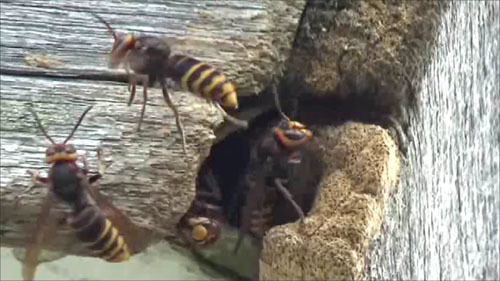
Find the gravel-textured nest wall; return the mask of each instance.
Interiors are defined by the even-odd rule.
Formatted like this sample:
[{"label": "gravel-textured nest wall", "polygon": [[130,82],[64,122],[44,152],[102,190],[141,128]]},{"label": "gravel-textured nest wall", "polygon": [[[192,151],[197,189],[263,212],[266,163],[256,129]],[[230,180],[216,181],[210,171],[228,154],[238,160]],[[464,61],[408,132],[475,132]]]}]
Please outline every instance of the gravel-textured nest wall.
[{"label": "gravel-textured nest wall", "polygon": [[260,263],[260,280],[361,280],[365,274],[365,259],[369,257],[369,244],[378,234],[384,218],[384,209],[392,189],[397,187],[400,170],[400,152],[404,153],[407,142],[405,134],[420,86],[432,50],[435,46],[436,32],[441,15],[448,7],[447,2],[429,1],[357,1],[326,0],[322,1],[309,1],[301,21],[301,26],[294,43],[294,49],[287,63],[280,93],[284,109],[296,119],[308,125],[315,125],[314,132],[322,151],[321,157],[327,166],[314,207],[303,225],[297,222],[272,228],[265,236]]}]

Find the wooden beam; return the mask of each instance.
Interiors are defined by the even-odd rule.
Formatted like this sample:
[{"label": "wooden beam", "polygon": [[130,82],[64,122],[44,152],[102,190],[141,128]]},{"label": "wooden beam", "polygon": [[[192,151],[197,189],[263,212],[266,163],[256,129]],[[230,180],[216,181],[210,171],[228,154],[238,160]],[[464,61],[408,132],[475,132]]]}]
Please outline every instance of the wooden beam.
[{"label": "wooden beam", "polygon": [[[124,79],[108,69],[106,60],[112,44],[112,38],[107,32],[104,26],[86,11],[91,11],[100,15],[116,29],[122,31],[168,37],[175,52],[191,55],[214,65],[238,84],[239,95],[255,95],[271,82],[277,65],[287,57],[297,28],[298,20],[304,4],[305,0],[281,1],[262,0],[258,1],[245,0],[223,1],[210,0],[197,2],[187,0],[181,1],[149,1],[147,5],[140,1],[91,1],[77,2],[65,0],[54,3],[33,0],[31,1],[14,1],[2,3],[1,17],[2,21],[2,73],[18,73],[22,71],[33,74],[66,77],[90,77],[94,79]],[[35,55],[49,55],[60,64],[41,68],[37,68],[25,63],[23,58]]]}]

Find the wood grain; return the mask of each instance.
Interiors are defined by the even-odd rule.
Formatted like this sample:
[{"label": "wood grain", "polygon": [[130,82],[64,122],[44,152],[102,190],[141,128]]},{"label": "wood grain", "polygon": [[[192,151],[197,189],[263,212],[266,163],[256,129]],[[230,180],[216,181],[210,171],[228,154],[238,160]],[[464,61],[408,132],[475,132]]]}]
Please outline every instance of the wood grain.
[{"label": "wood grain", "polygon": [[102,182],[101,191],[112,198],[113,202],[137,222],[153,228],[160,227],[169,234],[173,236],[175,223],[188,207],[194,195],[195,180],[199,165],[207,155],[214,138],[213,129],[223,120],[216,110],[207,103],[196,103],[192,95],[180,93],[176,99],[187,134],[188,155],[184,155],[172,111],[162,105],[162,99],[158,89],[153,90],[145,119],[144,128],[140,133],[136,132],[140,100],[128,108],[125,102],[127,91],[122,83],[102,82],[92,82],[83,80],[22,77],[2,75],[0,79],[2,96],[1,103],[1,185],[2,246],[22,245],[27,230],[35,220],[44,190],[35,191],[23,199],[18,210],[12,207],[14,197],[26,187],[29,182],[28,169],[47,172],[49,167],[43,162],[44,152],[49,143],[37,128],[33,118],[26,109],[27,104],[33,104],[49,133],[56,141],[64,139],[86,106],[93,104],[94,108],[89,113],[70,142],[74,144],[80,154],[88,152],[91,171],[96,171],[95,152],[97,147],[102,147],[108,168]]},{"label": "wood grain", "polygon": [[[21,71],[42,75],[97,79],[102,78],[109,79],[124,71],[111,72],[107,67],[106,57],[112,45],[112,38],[101,23],[86,11],[92,11],[99,14],[117,30],[159,36],[168,37],[173,45],[173,51],[194,56],[214,65],[237,83],[240,95],[255,95],[270,82],[276,67],[288,54],[296,29],[301,10],[305,1],[301,0],[287,1],[252,1],[248,0],[230,1],[145,1],[88,1],[76,2],[67,0],[49,3],[42,1],[3,1],[0,14],[2,22],[1,30],[2,34],[1,47],[2,73],[12,74]],[[24,63],[24,56],[33,55],[50,55],[59,60],[61,65],[51,68],[35,68]]]},{"label": "wood grain", "polygon": [[[27,104],[32,104],[53,138],[60,141],[67,135],[83,110],[90,104],[94,106],[71,141],[81,155],[87,151],[91,170],[96,171],[95,154],[97,147],[102,147],[108,168],[101,182],[100,190],[137,223],[161,236],[173,237],[175,223],[188,208],[194,196],[195,182],[200,163],[206,158],[215,139],[214,131],[221,126],[223,119],[219,112],[204,100],[189,93],[173,90],[173,99],[178,108],[185,128],[187,141],[187,156],[183,152],[172,111],[165,106],[159,89],[153,87],[150,91],[142,132],[136,132],[143,90],[138,87],[138,96],[131,107],[126,106],[128,95],[124,71],[107,69],[107,57],[113,40],[103,26],[87,11],[91,10],[105,18],[116,30],[167,37],[174,52],[191,55],[212,64],[237,83],[239,96],[254,96],[270,83],[276,68],[288,55],[305,0],[288,1],[248,0],[222,1],[70,1],[66,0],[51,2],[31,0],[27,1],[2,1],[0,15],[1,23],[1,118],[0,139],[1,143],[0,234],[2,247],[24,246],[27,234],[31,231],[46,189],[40,189],[23,198],[18,208],[13,208],[13,198],[30,183],[26,171],[30,169],[46,172],[49,167],[43,162],[44,152],[48,143],[36,127],[33,118],[26,109]],[[47,247],[54,250],[77,254],[87,254],[75,242],[74,237],[63,226]],[[67,209],[58,205],[56,216]]]}]

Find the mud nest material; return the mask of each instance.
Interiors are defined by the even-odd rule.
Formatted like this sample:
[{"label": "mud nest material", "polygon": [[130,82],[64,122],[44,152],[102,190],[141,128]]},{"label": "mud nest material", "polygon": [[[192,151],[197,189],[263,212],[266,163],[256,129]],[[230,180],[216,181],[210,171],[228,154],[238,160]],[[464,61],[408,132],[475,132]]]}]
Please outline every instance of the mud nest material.
[{"label": "mud nest material", "polygon": [[307,9],[301,24],[301,29],[295,41],[296,47],[288,63],[289,71],[302,79],[314,96],[335,95],[343,95],[342,91],[335,91],[345,76],[357,75],[362,76],[367,75],[377,77],[383,85],[395,90],[405,86],[405,73],[411,77],[422,75],[423,62],[429,49],[429,42],[433,43],[440,4],[438,2],[420,1],[326,1],[309,1]]},{"label": "mud nest material", "polygon": [[349,122],[337,128],[325,127],[318,130],[317,136],[322,145],[322,156],[327,166],[325,176],[320,184],[320,191],[314,207],[302,226],[297,222],[272,228],[265,237],[260,262],[260,280],[360,280],[364,275],[364,266],[365,254],[371,240],[378,234],[384,211],[384,202],[390,194],[390,190],[397,185],[400,166],[399,154],[395,143],[385,130],[378,126]]}]

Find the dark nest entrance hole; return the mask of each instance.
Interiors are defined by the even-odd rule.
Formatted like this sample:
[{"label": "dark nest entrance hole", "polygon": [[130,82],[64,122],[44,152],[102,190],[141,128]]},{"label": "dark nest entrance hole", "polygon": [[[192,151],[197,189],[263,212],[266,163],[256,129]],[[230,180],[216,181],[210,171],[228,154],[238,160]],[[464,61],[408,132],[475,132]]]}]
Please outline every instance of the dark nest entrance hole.
[{"label": "dark nest entrance hole", "polygon": [[240,227],[242,206],[244,207],[247,190],[243,183],[244,178],[248,170],[250,159],[250,150],[255,140],[262,134],[266,133],[275,121],[279,120],[279,113],[275,110],[270,110],[259,115],[249,124],[249,128],[245,130],[239,130],[229,135],[219,142],[212,146],[210,154],[201,166],[198,176],[196,189],[198,190],[202,178],[207,176],[207,173],[212,173],[220,190],[222,199],[223,214],[229,226],[236,228]]},{"label": "dark nest entrance hole", "polygon": [[[243,218],[242,214],[247,198],[251,198],[251,186],[246,185],[245,176],[256,165],[250,165],[251,159],[250,155],[252,147],[258,144],[263,135],[272,134],[273,128],[282,118],[277,109],[271,109],[259,115],[250,122],[248,129],[237,131],[229,135],[212,147],[210,154],[201,166],[197,181],[197,192],[201,189],[200,184],[209,173],[213,174],[221,193],[221,204],[223,208],[223,216],[230,227],[239,228],[242,221],[250,218]],[[316,149],[315,143],[302,148],[302,159],[300,165],[293,169],[293,173],[288,174],[286,187],[306,215],[312,207],[320,179],[323,172],[323,164]],[[299,218],[298,214],[291,203],[280,195],[273,202],[272,226],[295,221]],[[261,175],[266,178],[265,182],[272,182],[274,174]],[[266,99],[273,105],[272,100]],[[271,185],[265,188],[273,188]]]},{"label": "dark nest entrance hole", "polygon": [[[415,98],[411,83],[402,78],[398,80],[384,79],[384,73],[365,73],[349,72],[342,76],[335,90],[329,93],[315,93],[307,85],[299,72],[295,72],[289,63],[278,84],[279,92],[279,101],[283,110],[291,119],[303,123],[314,131],[315,126],[337,126],[345,122],[352,121],[378,125],[387,129],[400,148],[401,152],[405,154],[407,145],[406,134],[409,124],[409,114],[415,105]],[[247,195],[248,187],[242,186],[243,178],[248,171],[251,148],[263,134],[270,134],[272,128],[281,118],[275,106],[274,97],[268,88],[254,98],[246,97],[241,102],[241,110],[271,108],[252,120],[248,129],[237,131],[227,136],[212,147],[209,157],[203,163],[198,176],[198,185],[208,171],[213,174],[221,193],[222,200],[223,214],[230,226],[239,227],[241,222],[240,214]],[[311,185],[317,185],[321,178],[323,170],[320,160],[321,156],[314,149],[306,153],[310,162],[301,166],[295,177],[288,180],[299,181],[302,189],[312,189]],[[309,211],[315,198],[317,186],[314,186],[314,192],[308,191],[308,198],[302,207],[305,213]],[[280,220],[283,224],[294,220],[293,216],[288,220]],[[300,191],[296,196],[303,196],[304,191]],[[321,142],[319,138],[313,140]]]},{"label": "dark nest entrance hole", "polygon": [[[304,88],[293,83],[289,84],[282,80],[280,87],[280,102],[285,112],[291,119],[296,120],[308,126],[316,135],[315,127],[327,125],[334,127],[348,121],[355,121],[372,124],[376,124],[389,129],[392,125],[387,121],[390,116],[397,115],[397,108],[403,103],[399,92],[390,91],[383,87],[378,86],[377,82],[366,78],[345,81],[343,85],[332,94],[319,97],[311,95]],[[212,173],[221,191],[223,215],[230,227],[239,228],[242,221],[242,214],[243,208],[248,193],[248,187],[242,186],[242,181],[250,166],[250,151],[252,147],[262,134],[270,133],[270,128],[280,120],[280,115],[275,108],[272,96],[268,93],[262,92],[259,96],[260,101],[252,101],[249,108],[271,108],[252,120],[248,129],[237,131],[227,136],[211,148],[210,154],[202,164],[198,176],[196,188],[198,192],[202,180],[208,173]],[[313,138],[313,146],[305,152],[305,162],[291,180],[300,188],[290,191],[306,215],[311,209],[317,196],[319,184],[324,174],[324,164],[320,152],[321,138]],[[278,197],[273,215],[273,226],[296,221],[298,216],[292,206],[285,200]],[[201,260],[217,268],[221,268],[220,264],[201,257]]]},{"label": "dark nest entrance hole", "polygon": [[[348,121],[355,121],[370,124],[376,124],[388,129],[394,139],[399,143],[400,149],[404,149],[405,134],[399,125],[402,120],[400,109],[405,106],[404,91],[396,91],[381,86],[374,78],[364,77],[352,77],[342,82],[334,93],[320,97],[311,95],[302,86],[285,79],[280,82],[280,102],[284,111],[294,120],[301,122],[314,130],[314,126],[337,126]],[[223,215],[231,227],[239,227],[241,222],[241,210],[245,203],[248,187],[242,185],[243,178],[248,171],[251,147],[262,134],[270,134],[272,126],[282,118],[274,106],[252,120],[248,129],[237,131],[229,135],[212,147],[209,157],[203,163],[198,176],[197,185],[207,172],[213,173],[222,196]],[[295,190],[296,194],[292,194],[299,202],[305,214],[311,209],[317,192],[317,186],[323,174],[323,164],[317,148],[318,142],[305,151],[305,162],[291,180],[299,185],[299,190]],[[298,219],[288,207],[280,206],[283,210],[276,211],[282,218],[275,219],[273,225],[291,222]],[[272,94],[268,91],[262,91],[259,102],[252,104],[253,107],[274,105]],[[279,204],[284,200],[277,199]]]},{"label": "dark nest entrance hole", "polygon": [[414,89],[410,82],[403,78],[396,84],[381,83],[381,77],[371,74],[349,74],[342,79],[334,91],[317,94],[313,94],[311,89],[305,85],[302,78],[289,74],[287,78],[283,80],[281,84],[283,96],[282,98],[285,111],[289,112],[299,121],[309,126],[338,126],[349,121],[378,125],[386,129],[397,144],[401,153],[405,155],[409,144],[407,139],[411,116],[417,108],[417,103]]}]

